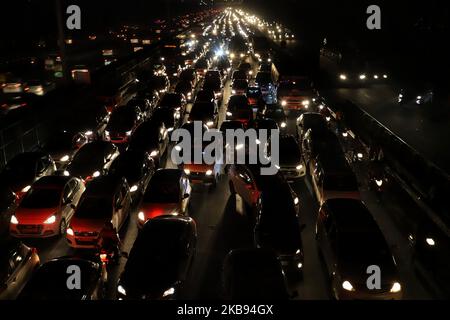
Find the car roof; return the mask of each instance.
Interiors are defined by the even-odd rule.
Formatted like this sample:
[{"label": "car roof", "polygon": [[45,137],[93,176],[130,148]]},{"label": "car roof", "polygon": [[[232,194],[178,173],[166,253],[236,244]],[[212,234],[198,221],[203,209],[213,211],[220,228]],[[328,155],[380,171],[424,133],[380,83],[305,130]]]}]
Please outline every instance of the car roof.
[{"label": "car roof", "polygon": [[50,187],[61,188],[65,186],[67,182],[74,178],[66,176],[59,176],[53,175],[51,176],[46,176],[42,177],[36,181],[33,185],[33,188],[39,188],[43,187],[45,188]]},{"label": "car roof", "polygon": [[180,169],[169,168],[165,169],[161,168],[157,170],[152,177],[152,181],[153,179],[174,180],[179,180],[181,177],[183,173],[184,172]]},{"label": "car roof", "polygon": [[323,205],[323,207],[333,215],[336,225],[340,230],[349,231],[355,230],[356,231],[378,231],[379,229],[372,215],[362,201],[354,199],[327,199]]},{"label": "car roof", "polygon": [[109,175],[105,176],[101,176],[94,179],[88,183],[86,189],[85,194],[92,196],[99,196],[112,197],[118,188],[125,179],[122,177],[118,177],[114,175]]}]

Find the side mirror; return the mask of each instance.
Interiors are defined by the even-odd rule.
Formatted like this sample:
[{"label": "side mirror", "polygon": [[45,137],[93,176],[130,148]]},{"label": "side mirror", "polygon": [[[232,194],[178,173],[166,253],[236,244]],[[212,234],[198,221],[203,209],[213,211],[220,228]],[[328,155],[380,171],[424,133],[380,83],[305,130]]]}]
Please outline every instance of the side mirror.
[{"label": "side mirror", "polygon": [[183,195],[183,199],[185,199],[189,198],[190,194],[186,193]]},{"label": "side mirror", "polygon": [[128,259],[129,257],[129,253],[127,252],[121,252],[121,254],[120,255],[125,258]]}]

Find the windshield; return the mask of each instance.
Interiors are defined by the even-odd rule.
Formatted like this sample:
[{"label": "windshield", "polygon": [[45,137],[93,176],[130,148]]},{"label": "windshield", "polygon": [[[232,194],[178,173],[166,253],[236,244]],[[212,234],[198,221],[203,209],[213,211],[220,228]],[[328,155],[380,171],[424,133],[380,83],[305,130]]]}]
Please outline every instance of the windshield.
[{"label": "windshield", "polygon": [[79,218],[100,219],[104,219],[111,218],[112,214],[112,199],[108,197],[101,197],[87,196],[82,199],[79,204],[75,215]]},{"label": "windshield", "polygon": [[157,203],[178,203],[180,196],[180,191],[179,184],[175,182],[171,181],[163,181],[160,179],[152,179],[148,188],[144,196],[144,202]]},{"label": "windshield", "polygon": [[20,204],[20,207],[25,208],[53,208],[58,206],[60,199],[61,194],[61,190],[57,188],[31,188],[24,197]]}]

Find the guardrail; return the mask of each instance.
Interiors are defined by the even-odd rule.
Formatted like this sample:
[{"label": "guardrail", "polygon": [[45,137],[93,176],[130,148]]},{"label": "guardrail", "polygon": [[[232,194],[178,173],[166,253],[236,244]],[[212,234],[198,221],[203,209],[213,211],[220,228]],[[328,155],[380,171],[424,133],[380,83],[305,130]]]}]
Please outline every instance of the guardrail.
[{"label": "guardrail", "polygon": [[361,108],[347,100],[343,102],[337,102],[330,109],[338,107],[342,112],[345,124],[368,146],[372,146],[376,145],[383,151],[384,159],[389,166],[398,176],[402,181],[412,189],[417,196],[415,200],[425,203],[447,226],[450,226],[450,204],[448,200],[450,188],[450,176],[431,162],[424,158],[418,151],[413,148]]}]

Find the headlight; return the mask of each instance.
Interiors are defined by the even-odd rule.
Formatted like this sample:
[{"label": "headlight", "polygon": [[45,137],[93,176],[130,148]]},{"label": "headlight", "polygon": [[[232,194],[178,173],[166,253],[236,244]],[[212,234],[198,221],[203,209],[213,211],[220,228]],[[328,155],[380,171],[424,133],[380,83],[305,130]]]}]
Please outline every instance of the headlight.
[{"label": "headlight", "polygon": [[145,221],[145,216],[144,212],[140,211],[138,214],[138,219],[141,221]]},{"label": "headlight", "polygon": [[283,107],[287,105],[287,101],[286,100],[282,100],[281,104]]},{"label": "headlight", "polygon": [[403,94],[399,94],[399,98],[403,98]]},{"label": "headlight", "polygon": [[363,154],[361,153],[357,153],[357,157],[358,159],[362,159],[363,158]]},{"label": "headlight", "polygon": [[232,113],[228,111],[226,113],[227,116],[232,116]]},{"label": "headlight", "polygon": [[246,55],[242,53],[240,55],[241,59],[242,58]]},{"label": "headlight", "polygon": [[108,136],[110,135],[110,132],[107,130],[105,130],[105,135]]},{"label": "headlight", "polygon": [[344,74],[340,74],[339,78],[342,80],[346,80],[347,78],[348,77]]},{"label": "headlight", "polygon": [[426,240],[425,240],[428,245],[431,246],[435,246],[435,240],[432,238],[426,238]]},{"label": "headlight", "polygon": [[69,159],[69,155],[64,155],[64,156],[60,158],[60,162],[67,162]]},{"label": "headlight", "polygon": [[29,191],[31,187],[30,185],[26,186],[20,191],[24,193],[25,193]]},{"label": "headlight", "polygon": [[212,175],[212,170],[207,170],[206,173],[207,177],[208,176]]},{"label": "headlight", "polygon": [[235,54],[234,53],[230,53],[230,58],[233,59],[235,58]]},{"label": "headlight", "polygon": [[363,80],[366,79],[366,75],[365,74],[361,74],[359,77],[359,79]]},{"label": "headlight", "polygon": [[400,291],[401,291],[401,287],[400,283],[396,282],[395,282],[391,288],[390,291],[392,293],[396,293]]},{"label": "headlight", "polygon": [[213,121],[209,121],[205,124],[209,127],[210,127],[214,125],[214,122]]},{"label": "headlight", "polygon": [[63,175],[66,176],[70,176],[70,172],[66,170],[64,170]]},{"label": "headlight", "polygon": [[378,187],[381,187],[383,183],[383,180],[381,180],[375,179],[375,181]]},{"label": "headlight", "polygon": [[150,154],[151,157],[156,157],[159,153],[159,151],[157,150],[153,150]]},{"label": "headlight", "polygon": [[86,136],[91,136],[93,133],[93,131],[89,130],[84,133]]},{"label": "headlight", "polygon": [[96,171],[91,175],[95,178],[100,176],[100,172],[99,171]]},{"label": "headlight", "polygon": [[15,215],[12,215],[10,221],[11,224],[15,224],[15,225],[19,224],[18,220]]},{"label": "headlight", "polygon": [[345,280],[342,284],[343,289],[347,290],[348,291],[353,291],[355,290],[350,282],[346,280],[346,282]]},{"label": "headlight", "polygon": [[190,170],[188,169],[184,169],[184,171],[188,176],[190,174]]},{"label": "headlight", "polygon": [[294,205],[297,205],[299,203],[299,199],[300,198],[296,197],[294,199]]},{"label": "headlight", "polygon": [[173,73],[173,75],[175,78],[178,74],[177,73]]},{"label": "headlight", "polygon": [[136,185],[134,185],[130,188],[130,192],[136,192],[138,190],[138,186]]},{"label": "headlight", "polygon": [[327,120],[329,122],[331,119],[330,115],[329,117],[328,115],[326,118],[326,122]]},{"label": "headlight", "polygon": [[132,130],[130,130],[126,132],[126,136],[131,136],[132,132]]},{"label": "headlight", "polygon": [[252,75],[253,73],[253,71],[251,69],[249,72],[249,75]]},{"label": "headlight", "polygon": [[343,132],[342,135],[343,137],[347,137],[348,135],[348,133],[347,132]]},{"label": "headlight", "polygon": [[372,76],[375,78],[373,79],[378,79],[380,77],[377,75]]},{"label": "headlight", "polygon": [[45,223],[43,224],[51,224],[55,223],[56,219],[56,217],[57,216],[53,215],[51,216],[43,222]]},{"label": "headlight", "polygon": [[308,100],[303,100],[302,103],[303,106],[308,106],[310,103],[310,101]]},{"label": "headlight", "polygon": [[118,285],[117,290],[120,294],[125,295],[126,295],[126,291],[124,287],[122,285]]},{"label": "headlight", "polygon": [[319,107],[320,110],[323,110],[324,109],[324,105],[322,104],[320,104]]},{"label": "headlight", "polygon": [[422,98],[422,96],[417,96],[417,100],[423,99]]},{"label": "headlight", "polygon": [[233,89],[232,92],[233,95],[236,94],[236,90]]},{"label": "headlight", "polygon": [[285,128],[287,126],[286,122],[282,122],[280,126],[282,127],[280,128]]},{"label": "headlight", "polygon": [[301,164],[300,164],[295,168],[298,170],[302,170],[303,169],[303,165]]},{"label": "headlight", "polygon": [[386,79],[388,78],[388,75],[387,74],[383,74],[383,78]]},{"label": "headlight", "polygon": [[173,287],[168,289],[163,293],[163,297],[165,297],[173,295],[175,293],[175,289]]},{"label": "headlight", "polygon": [[71,236],[75,235],[74,234],[74,232],[72,228],[68,228],[66,231],[67,234]]}]

